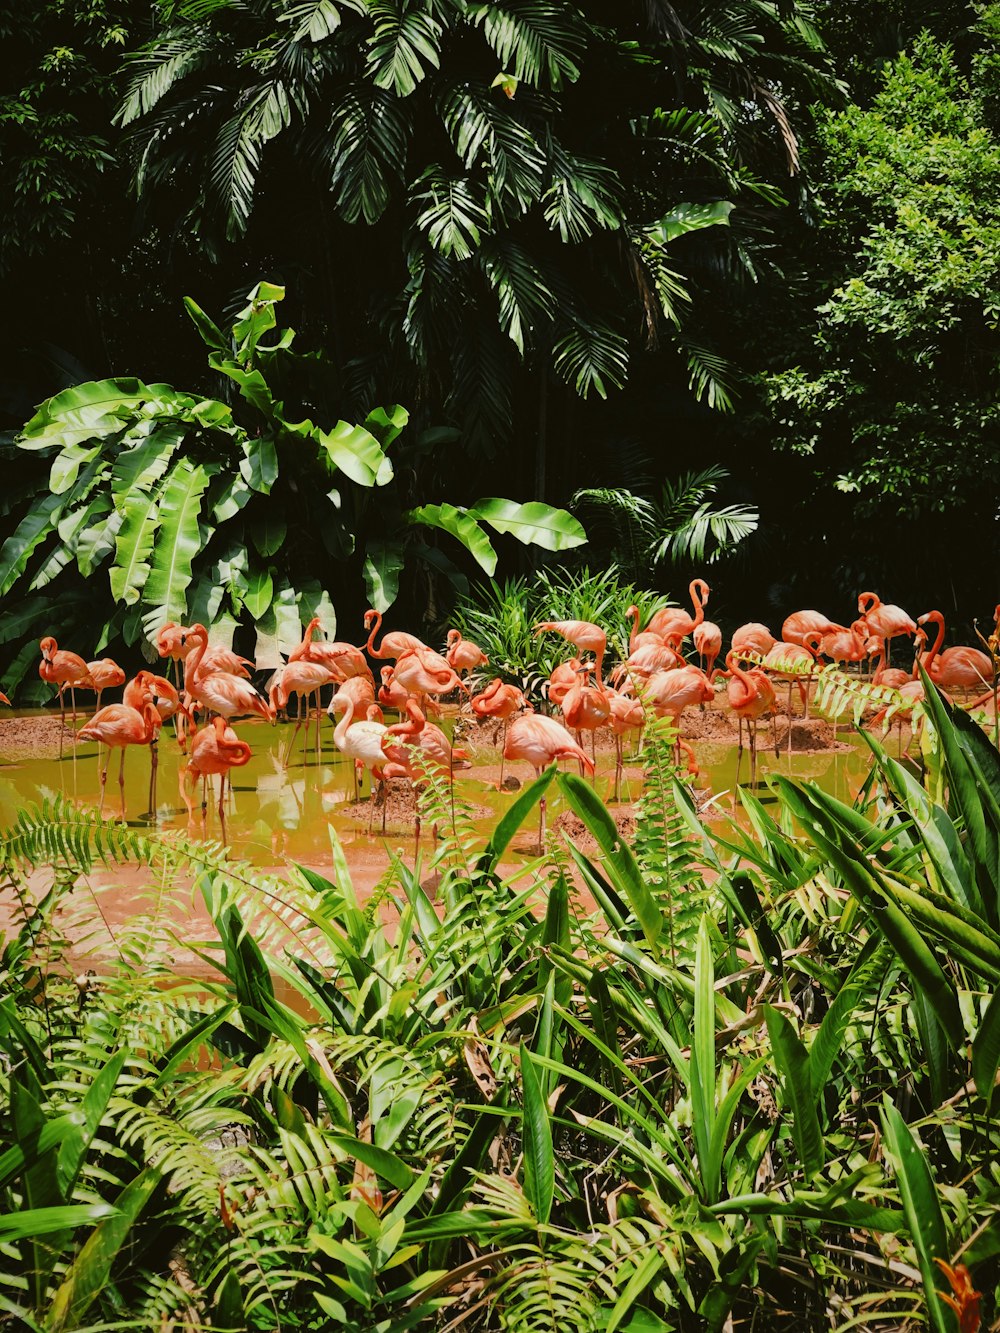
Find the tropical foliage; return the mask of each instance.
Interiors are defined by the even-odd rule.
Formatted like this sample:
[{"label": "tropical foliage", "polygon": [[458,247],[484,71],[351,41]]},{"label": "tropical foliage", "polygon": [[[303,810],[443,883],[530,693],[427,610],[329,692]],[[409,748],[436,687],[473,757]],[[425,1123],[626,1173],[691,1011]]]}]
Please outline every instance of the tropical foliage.
[{"label": "tropical foliage", "polygon": [[[456,1319],[482,1329],[717,1329],[757,1313],[772,1329],[897,1326],[913,1319],[940,1333],[959,1327],[940,1290],[952,1297],[968,1330],[993,1318],[997,1212],[991,1108],[998,1069],[1000,759],[976,727],[931,692],[925,783],[872,743],[876,778],[851,807],[807,783],[778,780],[774,808],[741,794],[754,839],[710,834],[671,773],[668,737],[652,729],[638,834],[630,846],[586,782],[550,771],[519,795],[483,847],[458,804],[431,778],[424,802],[448,830],[435,856],[441,915],[401,858],[370,900],[360,903],[336,842],[330,880],[305,868],[281,882],[230,861],[215,848],[144,840],[57,805],[26,813],[3,840],[4,888],[21,920],[4,944],[0,1090],[3,1305],[26,1325],[65,1329],[115,1320],[149,1328],[174,1320],[223,1328],[439,1328]],[[97,854],[147,860],[155,890],[148,912],[116,934],[116,964],[98,976],[55,966],[83,903],[69,887]],[[509,881],[499,866],[539,798],[558,789],[599,848],[592,856],[557,839]],[[192,873],[214,927],[207,978],[192,984],[160,969],[177,949],[168,920],[174,894]],[[35,864],[51,865],[52,890],[33,906],[24,877]],[[401,913],[390,941],[379,912],[390,896]]]},{"label": "tropical foliage", "polygon": [[[275,667],[300,638],[301,623],[318,613],[330,635],[336,631],[336,613],[329,589],[343,582],[344,567],[364,574],[369,600],[382,611],[395,601],[408,550],[421,549],[447,571],[459,572],[447,556],[415,538],[427,528],[444,531],[465,545],[483,571],[492,575],[497,558],[486,528],[559,552],[585,541],[583,529],[570,515],[540,503],[522,504],[489,496],[466,508],[447,503],[407,508],[394,483],[389,450],[408,422],[403,406],[373,409],[362,426],[335,420],[326,428],[298,415],[307,409],[331,417],[328,400],[311,392],[310,371],[323,372],[322,360],[293,351],[290,328],[273,338],[283,289],[261,282],[227,335],[189,298],[186,307],[209,351],[209,365],[235,391],[232,402],[127,378],[88,383],[64,391],[41,406],[17,440],[20,448],[51,459],[47,496],[29,499],[24,516],[0,550],[0,596],[25,583],[27,595],[0,617],[0,637],[9,641],[48,629],[56,605],[96,655],[113,639],[151,641],[166,621],[210,623],[216,636],[229,641],[241,620],[256,627],[256,665]],[[34,651],[29,641],[6,679],[15,686]],[[374,513],[367,491],[388,491]],[[14,490],[7,501],[25,508],[25,497]]]}]

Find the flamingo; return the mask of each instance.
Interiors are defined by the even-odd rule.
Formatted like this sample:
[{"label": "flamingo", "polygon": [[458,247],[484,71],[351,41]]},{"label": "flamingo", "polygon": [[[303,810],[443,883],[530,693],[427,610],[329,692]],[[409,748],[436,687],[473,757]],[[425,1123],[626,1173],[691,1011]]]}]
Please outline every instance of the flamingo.
[{"label": "flamingo", "polygon": [[[385,778],[406,777],[417,785],[430,769],[452,782],[455,764],[467,765],[468,756],[464,750],[452,747],[445,733],[433,723],[428,723],[424,714],[412,698],[405,705],[407,719],[387,728],[382,738],[382,748],[387,760],[384,770]],[[421,821],[418,807],[415,824],[415,841],[419,847]],[[414,751],[419,751],[420,759],[418,763]],[[405,743],[398,745],[397,738]]]},{"label": "flamingo", "polygon": [[868,656],[875,659],[873,667],[872,683],[879,686],[900,689],[912,678],[904,669],[886,667],[886,645],[883,639],[874,636],[865,643],[865,651]]},{"label": "flamingo", "polygon": [[[305,764],[308,745],[310,699],[327,684],[335,679],[333,672],[324,663],[305,660],[289,661],[276,674],[269,691],[270,704],[275,711],[286,708],[291,695],[296,693],[303,702],[306,728],[304,733],[303,764]],[[288,748],[285,761],[285,768],[290,759],[297,733],[304,720],[299,715]],[[317,709],[316,732],[316,750],[320,745],[320,714]]]},{"label": "flamingo", "polygon": [[939,686],[952,689],[979,689],[992,683],[994,673],[993,662],[987,654],[978,649],[968,646],[954,646],[941,653],[945,632],[944,616],[940,611],[933,610],[917,618],[919,626],[933,621],[938,628],[934,644],[929,652],[920,656],[927,675]]},{"label": "flamingo", "polygon": [[[500,678],[494,678],[482,692],[470,699],[470,706],[478,718],[492,717],[502,721],[501,763],[498,790],[502,788],[504,763],[503,750],[510,718],[526,707],[526,701],[522,691],[511,684],[502,682]],[[497,739],[494,733],[494,744]]]},{"label": "flamingo", "polygon": [[693,630],[693,642],[702,664],[702,668],[711,682],[714,675],[714,665],[722,647],[723,638],[721,629],[714,623],[703,619]]},{"label": "flamingo", "polygon": [[858,612],[872,634],[889,641],[892,637],[915,634],[917,626],[911,617],[901,608],[892,604],[883,604],[877,594],[870,592],[862,592],[858,598]]},{"label": "flamingo", "polygon": [[[377,695],[379,703],[385,708],[392,708],[402,716],[405,709],[406,700],[410,697],[409,692],[395,681],[395,668],[391,666],[383,666],[380,671],[382,683]],[[425,713],[437,717],[441,716],[441,708],[433,696],[427,696],[425,700]]]},{"label": "flamingo", "polygon": [[563,700],[577,682],[583,665],[580,658],[574,657],[565,662],[556,666],[550,674],[547,689],[547,695],[550,702],[560,707]]},{"label": "flamingo", "polygon": [[750,622],[736,629],[732,637],[731,644],[731,650],[758,653],[762,658],[774,647],[777,641],[766,626],[759,622]]},{"label": "flamingo", "polygon": [[[116,688],[125,684],[126,675],[123,669],[112,659],[106,658],[87,662],[88,673],[93,684],[92,688],[96,691],[96,700],[95,709],[99,711],[101,704],[101,697],[105,689]],[[92,687],[81,685],[81,688],[87,689]]]},{"label": "flamingo", "polygon": [[650,645],[654,647],[663,645],[665,641],[660,634],[650,630],[639,631],[640,610],[634,603],[626,610],[626,617],[632,618],[632,625],[630,633],[628,646],[630,654],[641,646]]},{"label": "flamingo", "polygon": [[860,662],[868,655],[867,640],[853,627],[821,635],[819,631],[808,631],[804,636],[804,642],[802,646],[813,649],[817,654],[827,657],[841,665],[846,662]]},{"label": "flamingo", "polygon": [[614,800],[620,800],[620,786],[623,767],[623,736],[632,730],[641,733],[645,723],[645,716],[640,700],[628,697],[619,691],[608,688],[607,695],[610,711],[610,723],[615,740],[616,752],[616,767],[614,787]]},{"label": "flamingo", "polygon": [[[181,713],[191,721],[191,715],[183,705],[176,689],[165,677],[156,675],[146,670],[140,670],[135,677],[124,686],[122,703],[140,712],[146,698],[150,698],[162,723]],[[156,812],[156,788],[158,761],[159,729],[150,742],[151,763],[149,797],[149,810]]]},{"label": "flamingo", "polygon": [[445,656],[448,663],[458,675],[489,664],[489,659],[478,645],[471,641],[464,639],[458,629],[449,629],[447,636],[448,648]]},{"label": "flamingo", "polygon": [[331,671],[333,679],[340,683],[356,676],[373,678],[362,650],[350,643],[313,641],[313,633],[318,629],[322,632],[322,625],[318,617],[313,617],[305,629],[302,640],[288,656],[289,663],[303,660],[322,664]]},{"label": "flamingo", "polygon": [[[185,661],[194,648],[192,637],[195,628],[167,622],[158,632],[156,641],[159,655],[175,662]],[[255,665],[252,661],[223,646],[209,647],[205,651],[202,663],[203,672],[220,671],[246,679],[250,679],[250,669]]]},{"label": "flamingo", "polygon": [[[352,692],[341,689],[334,695],[328,710],[334,713],[344,709],[344,715],[334,728],[334,740],[338,749],[354,761],[355,787],[355,800],[358,796],[357,771],[359,766],[366,767],[384,790],[386,756],[382,748],[382,739],[387,730],[385,725],[373,719],[355,722],[356,700]],[[369,834],[371,829],[375,805],[374,794],[370,803]],[[383,833],[385,829],[386,808],[383,789]]]},{"label": "flamingo", "polygon": [[543,622],[534,627],[534,635],[549,631],[558,633],[579,648],[595,653],[595,665],[596,681],[599,689],[603,684],[602,671],[603,659],[606,649],[607,637],[605,631],[592,622],[569,620]]},{"label": "flamingo", "polygon": [[405,652],[420,649],[426,650],[428,646],[420,639],[406,632],[396,631],[384,634],[378,650],[374,645],[374,639],[382,624],[382,613],[370,608],[364,614],[364,627],[370,631],[365,650],[370,657],[377,659],[397,658]]},{"label": "flamingo", "polygon": [[[809,717],[809,683],[816,666],[816,655],[810,647],[793,642],[779,642],[764,656],[763,667],[769,673],[783,677],[788,681],[787,717],[788,721],[788,753],[791,754],[792,730],[792,689],[797,683],[803,706],[804,716]],[[804,674],[807,678],[806,683],[801,680]]]},{"label": "flamingo", "polygon": [[665,639],[678,643],[684,638],[693,633],[694,629],[704,621],[704,607],[709,599],[710,589],[705,581],[699,578],[693,580],[689,586],[689,594],[694,610],[694,616],[690,615],[681,608],[664,608],[654,614],[647,627],[647,631],[659,634]]},{"label": "flamingo", "polygon": [[658,645],[640,644],[623,663],[616,667],[611,678],[617,683],[622,677],[636,677],[642,680],[648,680],[655,672],[673,669],[685,665],[683,657],[672,647],[660,641]]},{"label": "flamingo", "polygon": [[194,640],[195,646],[185,659],[185,691],[211,711],[227,719],[246,714],[255,714],[270,722],[274,722],[274,710],[248,681],[222,671],[205,672],[201,667],[207,650],[208,634],[204,626],[199,624],[192,627],[185,637]]},{"label": "flamingo", "polygon": [[39,645],[42,655],[39,671],[40,678],[47,683],[57,685],[61,715],[60,742],[60,759],[63,752],[63,733],[65,729],[65,710],[64,691],[68,685],[71,693],[73,727],[76,722],[75,690],[77,686],[89,689],[95,688],[89,674],[88,664],[78,655],[70,651],[58,649],[57,641],[50,635],[41,640]]},{"label": "flamingo", "polygon": [[0,702],[8,706],[12,706],[11,702],[7,696],[0,691]]},{"label": "flamingo", "polygon": [[[570,759],[576,760],[593,776],[595,766],[562,725],[551,718],[531,712],[516,717],[510,724],[503,753],[505,760],[524,760],[531,764],[537,777],[554,762]],[[544,796],[540,802],[539,838],[538,847],[541,852],[545,833],[546,802]]]},{"label": "flamingo", "polygon": [[747,721],[751,755],[751,787],[756,783],[756,722],[769,711],[773,713],[776,701],[774,687],[762,668],[753,668],[748,671],[739,667],[739,651],[731,649],[726,658],[726,667],[730,674],[727,689],[729,706],[739,719],[739,744],[736,783],[739,784],[739,771],[743,750],[743,721]]},{"label": "flamingo", "polygon": [[[117,748],[121,750],[119,781],[121,801],[121,819],[125,819],[124,767],[126,747],[130,745],[150,745],[158,733],[161,723],[151,695],[147,693],[144,697],[142,709],[138,711],[128,705],[114,704],[102,708],[78,733],[77,740],[95,740],[110,749]],[[103,812],[108,766],[111,754],[100,773],[101,796],[98,813]]]},{"label": "flamingo", "polygon": [[783,622],[781,634],[781,642],[805,646],[805,635],[811,632],[817,632],[821,635],[845,631],[846,627],[831,621],[826,615],[814,610],[807,609],[792,613]]},{"label": "flamingo", "polygon": [[[893,719],[890,719],[883,738],[888,734],[894,724],[898,722],[899,732],[898,750],[902,757],[902,727],[904,721],[911,721],[911,741],[913,733],[913,714],[915,705],[923,703],[927,696],[922,682],[911,678],[898,688],[898,694],[902,696],[904,704],[898,707]],[[884,720],[891,705],[886,705],[873,716],[869,725],[873,727]],[[906,753],[910,750],[908,742]]]},{"label": "flamingo", "polygon": [[[186,765],[179,773],[180,793],[188,809],[189,819],[193,814],[193,802],[189,789],[200,776],[206,783],[209,777],[216,774],[220,775],[220,789],[218,809],[224,841],[226,837],[224,803],[226,780],[232,768],[245,766],[251,757],[250,745],[239,739],[224,717],[217,714],[210,725],[197,732],[192,741],[190,756]],[[203,814],[207,804],[203,798]]]},{"label": "flamingo", "polygon": [[[711,702],[714,698],[714,689],[703,671],[691,664],[680,668],[655,672],[646,683],[642,693],[643,700],[653,709],[657,716],[669,718],[672,725],[679,733],[682,713],[687,707],[705,702]],[[680,746],[679,737],[675,743],[675,753],[679,759]]]},{"label": "flamingo", "polygon": [[467,689],[451,667],[445,662],[443,672],[428,664],[426,653],[416,650],[407,650],[398,657],[394,670],[394,682],[410,695],[419,696],[449,693],[456,688]]},{"label": "flamingo", "polygon": [[592,734],[592,756],[596,765],[596,731],[607,722],[612,711],[604,687],[599,688],[586,684],[586,674],[592,669],[588,666],[583,668],[576,684],[565,694],[560,705],[567,728],[576,734],[578,743],[582,743],[580,734],[581,730],[590,730]]}]

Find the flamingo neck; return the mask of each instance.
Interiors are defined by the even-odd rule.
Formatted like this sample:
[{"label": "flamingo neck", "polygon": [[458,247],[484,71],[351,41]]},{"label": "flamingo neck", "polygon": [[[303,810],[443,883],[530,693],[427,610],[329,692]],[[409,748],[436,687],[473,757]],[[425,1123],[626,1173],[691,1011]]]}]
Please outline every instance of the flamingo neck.
[{"label": "flamingo neck", "polygon": [[345,695],[346,704],[344,715],[334,728],[334,742],[341,749],[346,741],[347,733],[353,719],[355,708],[354,698],[349,694]]},{"label": "flamingo neck", "polygon": [[927,619],[933,621],[937,627],[937,633],[932,647],[925,663],[925,669],[929,674],[936,658],[942,648],[945,632],[945,626],[943,614],[939,611],[933,611],[928,614]]},{"label": "flamingo neck", "polygon": [[701,597],[701,591],[702,585],[701,580],[693,580],[689,586],[689,593],[695,613],[693,619],[693,627],[702,623],[704,619],[704,602]]},{"label": "flamingo neck", "polygon": [[629,641],[629,648],[630,654],[634,649],[634,642],[639,632],[640,614],[638,606],[633,606],[629,609],[632,616],[632,628]]},{"label": "flamingo neck", "polygon": [[873,610],[881,606],[881,601],[878,595],[872,592],[862,592],[858,598],[858,605],[860,616],[866,616]]},{"label": "flamingo neck", "polygon": [[382,614],[376,611],[374,619],[369,635],[366,646],[367,653],[372,657],[378,659],[383,659],[389,656],[387,653],[377,650],[374,645],[374,640],[376,635],[379,631],[382,623]]},{"label": "flamingo neck", "polygon": [[201,663],[208,646],[207,634],[196,635],[197,645],[186,657],[184,674],[185,688],[189,690],[198,684]]}]

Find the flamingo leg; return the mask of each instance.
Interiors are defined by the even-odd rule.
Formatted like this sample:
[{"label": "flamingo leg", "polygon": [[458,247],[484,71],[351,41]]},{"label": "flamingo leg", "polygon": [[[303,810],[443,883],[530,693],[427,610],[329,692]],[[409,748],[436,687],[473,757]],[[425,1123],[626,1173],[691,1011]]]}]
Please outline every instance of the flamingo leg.
[{"label": "flamingo leg", "polygon": [[501,744],[500,769],[500,776],[497,790],[501,790],[503,786],[503,781],[505,757],[504,753],[506,745],[507,728],[509,719],[505,718],[503,721]]},{"label": "flamingo leg", "polygon": [[148,808],[155,822],[156,814],[156,790],[158,763],[158,742],[154,739],[150,744],[151,763],[149,793],[149,804]]},{"label": "flamingo leg", "polygon": [[287,750],[283,767],[287,769],[289,764],[294,747],[295,741],[299,730],[302,725],[302,719],[298,715],[292,737]]},{"label": "flamingo leg", "polygon": [[106,786],[108,767],[110,760],[110,750],[109,748],[108,761],[100,772],[100,784],[101,790],[99,806],[99,815],[102,815],[106,790]]},{"label": "flamingo leg", "polygon": [[119,781],[121,801],[121,816],[123,821],[125,821],[126,813],[124,783],[124,774],[125,748],[123,745],[121,753],[119,776]]},{"label": "flamingo leg", "polygon": [[735,783],[738,788],[744,747],[743,744],[743,720],[741,715],[738,715],[738,756]]},{"label": "flamingo leg", "polygon": [[64,690],[65,686],[60,686],[58,693],[61,717],[60,718],[60,760],[63,756],[63,752],[65,727],[65,709]]},{"label": "flamingo leg", "polygon": [[614,793],[614,798],[616,802],[620,802],[620,786],[623,767],[622,742],[621,736],[616,734],[615,738],[616,752],[616,763]]}]

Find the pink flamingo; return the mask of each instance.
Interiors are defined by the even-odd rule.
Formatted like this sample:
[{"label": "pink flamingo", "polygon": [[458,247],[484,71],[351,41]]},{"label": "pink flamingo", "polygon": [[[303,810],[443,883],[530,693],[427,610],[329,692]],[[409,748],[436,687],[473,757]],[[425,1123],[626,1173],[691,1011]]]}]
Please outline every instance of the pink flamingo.
[{"label": "pink flamingo", "polygon": [[340,683],[355,676],[367,676],[371,679],[371,673],[363,651],[354,645],[346,642],[313,641],[313,634],[318,628],[322,633],[322,626],[319,617],[313,617],[305,629],[302,640],[288,656],[289,663],[302,660],[322,664],[330,670],[332,679]]},{"label": "pink flamingo", "polygon": [[365,650],[369,656],[376,659],[398,658],[402,653],[419,649],[429,648],[422,640],[408,633],[400,631],[391,632],[384,635],[378,649],[374,647],[374,639],[382,624],[382,614],[370,608],[364,613],[364,627],[370,631]]},{"label": "pink flamingo", "polygon": [[[729,706],[739,719],[739,743],[736,782],[739,786],[739,773],[743,751],[743,721],[747,722],[751,756],[751,787],[756,783],[756,729],[758,720],[769,711],[773,714],[776,702],[774,687],[764,671],[757,667],[744,671],[739,665],[739,655],[737,650],[730,650],[726,658],[726,667],[730,674],[727,689]],[[777,758],[777,745],[775,739],[775,753]]]},{"label": "pink flamingo", "polygon": [[650,630],[639,632],[640,609],[635,605],[631,605],[626,612],[626,616],[632,618],[632,625],[630,633],[628,646],[630,655],[639,647],[648,645],[655,647],[664,645],[664,639],[660,634]]},{"label": "pink flamingo", "polygon": [[865,644],[865,651],[868,656],[874,659],[873,668],[872,683],[878,686],[900,689],[911,679],[910,673],[898,668],[886,667],[886,641],[873,635]]},{"label": "pink flamingo", "polygon": [[583,665],[580,658],[574,657],[556,666],[550,674],[547,689],[547,694],[549,701],[559,707],[565,697],[577,682]]},{"label": "pink flamingo", "polygon": [[502,788],[504,763],[503,748],[505,744],[509,719],[527,707],[523,692],[511,684],[502,682],[500,678],[494,678],[482,692],[470,699],[471,708],[478,718],[494,717],[502,722],[501,760],[498,790]]},{"label": "pink flamingo", "polygon": [[[524,760],[531,764],[537,777],[554,762],[571,759],[580,763],[582,772],[594,773],[594,766],[581,747],[576,744],[564,727],[552,718],[530,712],[519,716],[510,723],[504,748],[504,758],[510,761]],[[540,802],[539,850],[544,846],[546,803],[544,796]]]},{"label": "pink flamingo", "polygon": [[763,657],[774,647],[777,641],[766,626],[759,622],[750,622],[736,629],[732,637],[731,649],[738,652],[753,652]]},{"label": "pink flamingo", "polygon": [[692,634],[694,630],[705,618],[704,607],[709,599],[710,589],[705,581],[699,578],[693,580],[689,586],[689,593],[695,613],[691,616],[681,608],[664,608],[654,614],[647,626],[647,631],[655,633],[676,645],[684,638]]},{"label": "pink flamingo", "polygon": [[618,691],[608,688],[607,694],[610,710],[610,723],[615,740],[616,752],[616,766],[614,786],[614,800],[620,801],[620,787],[623,768],[623,737],[630,732],[641,733],[645,723],[645,715],[640,701],[629,697]]},{"label": "pink flamingo", "polygon": [[[382,738],[382,748],[387,760],[383,771],[386,779],[405,776],[417,785],[428,771],[433,771],[452,782],[455,766],[467,766],[469,758],[465,750],[452,746],[444,732],[433,723],[428,723],[424,714],[412,698],[406,702],[407,719],[387,728]],[[419,846],[421,821],[418,808],[415,833],[416,845]],[[433,836],[437,836],[436,825]]]},{"label": "pink flamingo", "polygon": [[[104,689],[116,688],[125,684],[126,675],[123,669],[111,658],[106,658],[87,662],[88,673],[93,684],[92,688],[96,691],[96,700],[95,709],[99,710],[101,706],[101,700]],[[85,689],[92,687],[80,686]]]},{"label": "pink flamingo", "polygon": [[917,628],[916,622],[901,608],[892,604],[883,604],[877,594],[870,592],[862,592],[858,598],[858,610],[867,632],[866,637],[874,635],[886,641],[887,659],[891,656],[891,638],[902,635],[915,635]]},{"label": "pink flamingo", "polygon": [[682,714],[688,706],[711,702],[714,698],[714,689],[702,669],[690,665],[675,669],[659,671],[650,677],[642,691],[642,698],[658,716],[667,718],[678,733],[675,743],[675,757],[679,760],[680,750],[691,748],[681,744],[679,735]]},{"label": "pink flamingo", "polygon": [[96,688],[90,677],[88,664],[79,655],[67,650],[59,650],[55,638],[48,636],[41,640],[39,645],[42,655],[39,671],[40,678],[47,683],[57,686],[61,713],[60,742],[60,759],[63,752],[63,733],[65,729],[65,709],[64,690],[70,687],[72,706],[72,722],[75,730],[76,719],[75,690],[77,686],[89,689]]},{"label": "pink flamingo", "polygon": [[811,632],[817,632],[821,635],[845,631],[846,627],[832,621],[824,614],[814,610],[807,609],[791,613],[784,621],[782,627],[781,641],[805,646],[805,636]]},{"label": "pink flamingo", "polygon": [[469,640],[464,639],[458,629],[449,629],[447,636],[448,647],[446,654],[446,660],[455,672],[460,675],[464,672],[472,671],[489,663],[489,659],[477,644]]},{"label": "pink flamingo", "polygon": [[199,624],[192,627],[185,637],[195,642],[185,661],[185,692],[203,704],[208,710],[227,719],[247,714],[257,715],[270,722],[274,722],[274,710],[248,681],[222,671],[207,671],[202,668],[208,644],[208,635],[205,627]]},{"label": "pink flamingo", "polygon": [[599,689],[603,685],[602,669],[607,640],[605,631],[592,622],[570,620],[542,622],[534,627],[534,635],[550,631],[561,635],[577,647],[594,653],[596,681]]},{"label": "pink flamingo", "polygon": [[805,634],[803,646],[813,649],[819,655],[827,657],[841,665],[846,662],[861,662],[867,655],[867,641],[853,628],[822,634],[817,631],[810,631]]},{"label": "pink flamingo", "polygon": [[934,610],[919,617],[918,622],[921,626],[931,621],[937,625],[937,633],[934,644],[929,653],[922,654],[920,659],[928,676],[940,687],[951,689],[979,689],[992,683],[994,673],[992,660],[987,654],[978,649],[968,646],[955,646],[941,653],[945,632],[944,616],[940,611]]},{"label": "pink flamingo", "polygon": [[574,686],[565,694],[560,705],[567,728],[575,734],[578,743],[582,744],[581,731],[590,730],[592,734],[592,756],[596,765],[596,731],[607,723],[611,713],[610,704],[605,689],[586,684],[586,675],[591,668],[585,667]]},{"label": "pink flamingo", "polygon": [[618,684],[623,678],[636,678],[647,681],[655,672],[670,670],[684,665],[684,660],[674,648],[660,641],[658,645],[644,643],[636,647],[622,664],[615,668],[611,678]]},{"label": "pink flamingo", "polygon": [[451,667],[446,662],[443,671],[435,668],[428,660],[424,653],[416,650],[408,650],[400,655],[397,659],[394,671],[394,682],[418,699],[426,695],[446,694],[457,688],[467,689]]},{"label": "pink flamingo", "polygon": [[792,686],[798,685],[804,717],[809,717],[809,684],[816,665],[815,653],[807,646],[792,642],[782,642],[775,645],[764,657],[763,667],[768,672],[788,680],[787,723],[788,753],[791,754],[792,734]]},{"label": "pink flamingo", "polygon": [[723,639],[722,632],[718,625],[705,619],[693,629],[693,643],[701,661],[702,668],[710,681],[714,675],[714,664],[721,650]]},{"label": "pink flamingo", "polygon": [[[335,679],[334,674],[325,663],[306,660],[288,661],[277,673],[269,691],[270,704],[275,713],[281,709],[286,709],[291,694],[297,694],[304,704],[305,729],[303,751],[303,764],[305,764],[308,745],[310,700],[327,684]],[[299,715],[286,754],[284,767],[288,765],[298,731],[303,722],[303,717]],[[316,751],[320,749],[320,731],[321,713],[316,709]]]},{"label": "pink flamingo", "polygon": [[[151,696],[146,694],[141,712],[123,704],[108,705],[100,710],[78,733],[77,740],[95,740],[110,749],[117,748],[121,751],[119,775],[122,820],[126,817],[124,782],[125,749],[130,745],[150,745],[158,733],[161,723]],[[108,766],[111,754],[100,773],[101,796],[98,813],[103,812]]]},{"label": "pink flamingo", "polygon": [[207,805],[204,792],[204,785],[211,776],[218,774],[220,778],[218,812],[224,841],[226,836],[224,802],[226,782],[232,768],[245,766],[251,757],[250,745],[238,738],[223,716],[217,714],[210,725],[197,732],[192,741],[190,756],[186,765],[179,773],[181,795],[187,807],[189,818],[193,817],[193,802],[190,789],[200,776],[203,780],[203,816]]}]

